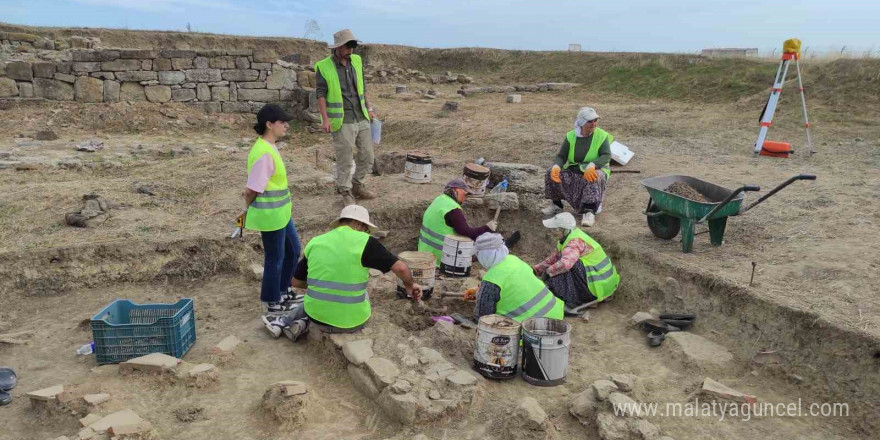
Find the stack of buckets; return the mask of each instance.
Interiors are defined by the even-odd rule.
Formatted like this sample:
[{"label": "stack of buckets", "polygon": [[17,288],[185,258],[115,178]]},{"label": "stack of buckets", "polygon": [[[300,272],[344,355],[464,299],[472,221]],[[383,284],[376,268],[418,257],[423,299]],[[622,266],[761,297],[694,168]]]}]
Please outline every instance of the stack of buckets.
[{"label": "stack of buckets", "polygon": [[517,368],[520,364],[520,348],[522,349],[521,362],[523,380],[538,386],[554,386],[564,383],[567,374],[569,353],[571,325],[563,321],[549,318],[531,318],[521,324],[514,320],[501,315],[488,315],[480,318],[477,333],[474,357],[474,368],[485,377],[493,379],[510,379],[516,377]]}]

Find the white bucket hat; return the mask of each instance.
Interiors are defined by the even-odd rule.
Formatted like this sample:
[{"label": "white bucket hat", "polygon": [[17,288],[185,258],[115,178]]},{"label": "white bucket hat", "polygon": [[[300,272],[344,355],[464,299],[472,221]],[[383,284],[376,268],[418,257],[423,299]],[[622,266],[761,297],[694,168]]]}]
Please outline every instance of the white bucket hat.
[{"label": "white bucket hat", "polygon": [[576,219],[572,214],[567,212],[563,212],[555,215],[555,216],[548,219],[543,220],[542,222],[545,227],[549,229],[555,229],[559,228],[567,230],[574,230],[577,226]]},{"label": "white bucket hat", "polygon": [[358,40],[350,29],[344,29],[337,32],[333,34],[334,42],[332,48],[337,48],[344,45],[350,41],[354,41],[360,44],[360,40]]},{"label": "white bucket hat", "polygon": [[577,121],[584,121],[584,122],[593,120],[599,118],[598,113],[591,107],[582,107],[579,111],[577,115]]},{"label": "white bucket hat", "polygon": [[359,205],[348,205],[342,209],[339,218],[330,223],[330,227],[335,228],[339,226],[340,220],[345,219],[349,219],[356,220],[368,226],[370,233],[374,233],[379,228],[370,222],[368,210],[364,207]]}]

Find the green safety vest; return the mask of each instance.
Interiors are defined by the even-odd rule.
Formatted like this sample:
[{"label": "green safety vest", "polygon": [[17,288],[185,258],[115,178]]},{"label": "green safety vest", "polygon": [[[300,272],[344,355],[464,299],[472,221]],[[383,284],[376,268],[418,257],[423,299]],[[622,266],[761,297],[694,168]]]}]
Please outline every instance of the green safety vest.
[{"label": "green safety vest", "polygon": [[[607,139],[610,145],[614,140],[614,136],[598,127],[594,131],[589,150],[581,163],[588,164],[598,158],[599,154],[599,150],[603,142]],[[579,165],[574,158],[577,135],[574,129],[566,134],[566,138],[569,144],[569,148],[567,160],[564,166],[565,170],[574,165]],[[610,162],[600,169],[605,172],[607,177],[611,175]]]},{"label": "green safety vest", "polygon": [[460,204],[446,194],[442,194],[434,199],[423,215],[423,219],[418,246],[418,251],[423,252],[430,252],[434,254],[436,258],[436,264],[438,267],[441,262],[445,236],[455,234],[454,228],[446,224],[445,215],[449,212],[455,209],[461,209]]},{"label": "green safety vest", "polygon": [[488,270],[482,280],[498,285],[501,289],[500,298],[496,305],[496,313],[521,322],[533,317],[544,317],[563,320],[564,312],[563,302],[553,295],[540,279],[534,275],[532,267],[512,254],[508,254],[502,261]]},{"label": "green safety vest", "polygon": [[362,255],[370,235],[366,233],[354,230],[347,226],[339,226],[331,231],[311,239],[304,251],[308,266],[307,289],[304,304],[306,314],[313,319],[337,328],[353,328],[364,324],[371,316],[371,308],[366,290],[369,278],[369,269],[361,264]]},{"label": "green safety vest", "polygon": [[291,218],[291,200],[285,166],[277,150],[259,136],[249,152],[247,164],[249,176],[253,165],[261,157],[266,154],[271,155],[274,163],[274,173],[270,178],[263,192],[258,195],[248,208],[245,224],[245,228],[262,231],[275,231],[286,227]]},{"label": "green safety vest", "polygon": [[565,241],[556,247],[560,253],[570,241],[576,238],[583,240],[586,244],[592,247],[593,251],[586,255],[581,256],[580,259],[584,266],[586,271],[586,277],[589,290],[600,302],[614,293],[620,281],[620,277],[615,267],[599,243],[594,240],[587,234],[578,228],[576,228],[566,237]]},{"label": "green safety vest", "polygon": [[[342,126],[344,117],[343,102],[343,98],[339,79],[332,53],[331,55],[315,64],[315,72],[321,74],[327,84],[328,88],[326,98],[326,111],[331,123],[331,131],[338,131]],[[366,119],[370,121],[369,112],[366,106],[364,94],[363,66],[361,56],[352,54],[350,60],[356,75],[356,87],[362,111]]]}]

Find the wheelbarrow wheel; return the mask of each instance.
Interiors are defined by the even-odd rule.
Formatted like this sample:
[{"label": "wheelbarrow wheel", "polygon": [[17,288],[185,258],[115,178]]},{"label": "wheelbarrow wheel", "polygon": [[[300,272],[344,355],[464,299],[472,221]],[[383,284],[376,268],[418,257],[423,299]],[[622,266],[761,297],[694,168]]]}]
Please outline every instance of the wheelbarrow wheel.
[{"label": "wheelbarrow wheel", "polygon": [[656,215],[647,215],[647,224],[653,235],[661,239],[670,240],[676,237],[680,231],[680,219],[673,216],[661,213],[661,211],[657,206],[652,204],[652,206],[648,208],[648,213],[657,213]]}]

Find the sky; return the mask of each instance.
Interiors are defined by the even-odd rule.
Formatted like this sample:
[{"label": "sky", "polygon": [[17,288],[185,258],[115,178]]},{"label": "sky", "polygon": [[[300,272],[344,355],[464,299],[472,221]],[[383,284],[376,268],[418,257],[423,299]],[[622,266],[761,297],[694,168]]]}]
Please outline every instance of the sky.
[{"label": "sky", "polygon": [[242,35],[304,37],[307,20],[314,20],[320,28],[319,40],[329,41],[336,30],[350,27],[364,43],[400,44],[423,47],[484,47],[533,50],[566,50],[570,43],[582,44],[583,51],[696,52],[703,48],[734,47],[756,47],[763,51],[778,47],[786,38],[799,37],[807,47],[823,50],[873,50],[875,57],[880,53],[880,1],[810,0],[782,2],[747,0],[656,1],[652,0],[583,1],[453,0],[142,0],[0,0],[0,22],[39,26],[90,27],[185,31],[188,23],[192,31]]}]

